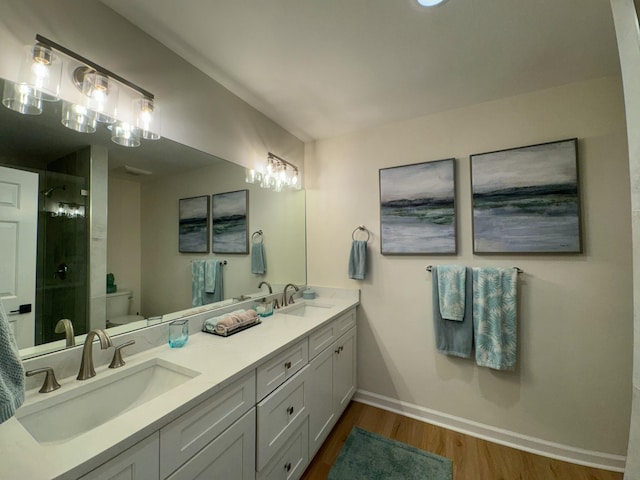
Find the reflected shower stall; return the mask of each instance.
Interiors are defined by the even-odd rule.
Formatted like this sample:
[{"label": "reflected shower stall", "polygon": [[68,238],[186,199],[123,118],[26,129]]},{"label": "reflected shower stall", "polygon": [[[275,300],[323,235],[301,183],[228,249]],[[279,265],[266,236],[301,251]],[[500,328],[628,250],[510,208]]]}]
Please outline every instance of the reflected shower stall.
[{"label": "reflected shower stall", "polygon": [[47,164],[46,171],[40,171],[40,191],[38,203],[38,235],[35,310],[35,346],[56,340],[64,339],[64,331],[56,333],[55,328],[58,321],[65,318],[71,320],[76,335],[86,333],[88,328],[89,268],[89,201],[88,190],[90,164],[81,161],[76,152]]}]

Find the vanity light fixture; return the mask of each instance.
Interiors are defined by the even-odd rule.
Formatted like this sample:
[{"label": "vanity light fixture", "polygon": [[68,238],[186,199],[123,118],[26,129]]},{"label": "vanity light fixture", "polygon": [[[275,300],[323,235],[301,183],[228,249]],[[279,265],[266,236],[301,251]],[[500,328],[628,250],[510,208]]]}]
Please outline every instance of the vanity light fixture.
[{"label": "vanity light fixture", "polygon": [[264,171],[253,169],[246,169],[245,181],[250,184],[257,183],[263,188],[267,189],[271,189],[277,192],[281,192],[286,188],[297,190],[301,189],[300,177],[298,167],[268,151],[267,162]]},{"label": "vanity light fixture", "polygon": [[[61,122],[64,126],[78,132],[91,133],[96,131],[97,123],[103,123],[111,127],[113,142],[128,147],[136,147],[140,145],[140,139],[155,140],[160,138],[160,121],[157,106],[153,94],[144,89],[64,47],[40,35],[36,35],[36,43],[31,46],[26,46],[18,82],[5,81],[2,102],[4,106],[20,113],[34,115],[41,114],[43,110],[43,101],[58,101],[60,92],[63,61],[69,63],[69,69],[73,69],[70,80],[83,95],[80,103],[63,102]],[[121,115],[118,111],[120,93],[123,88],[127,90],[127,97],[132,99],[127,112]],[[127,121],[122,121],[125,116]]]}]

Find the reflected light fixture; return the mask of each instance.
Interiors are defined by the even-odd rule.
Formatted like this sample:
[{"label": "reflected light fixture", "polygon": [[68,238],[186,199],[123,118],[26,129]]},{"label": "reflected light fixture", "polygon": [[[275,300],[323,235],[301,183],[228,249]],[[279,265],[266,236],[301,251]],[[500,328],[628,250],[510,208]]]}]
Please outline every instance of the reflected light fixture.
[{"label": "reflected light fixture", "polygon": [[254,169],[246,169],[245,178],[246,183],[252,184],[257,183],[263,188],[280,192],[286,189],[301,190],[301,185],[299,171],[297,167],[291,163],[277,156],[268,151],[267,162],[263,171]]},{"label": "reflected light fixture", "polygon": [[[37,115],[43,112],[43,101],[58,101],[62,76],[63,60],[69,62],[70,69],[74,67],[70,80],[83,95],[81,102],[72,103],[64,101],[61,122],[66,127],[81,133],[92,133],[96,131],[97,123],[104,123],[111,127],[113,142],[128,147],[136,147],[140,145],[140,138],[147,140],[155,140],[160,138],[160,121],[156,102],[153,94],[66,48],[40,35],[36,35],[36,44],[24,47],[25,52],[19,74],[18,82],[5,81],[2,100],[3,106],[22,114]],[[129,121],[123,122],[118,112],[119,94],[123,88],[127,89],[132,101]]]}]

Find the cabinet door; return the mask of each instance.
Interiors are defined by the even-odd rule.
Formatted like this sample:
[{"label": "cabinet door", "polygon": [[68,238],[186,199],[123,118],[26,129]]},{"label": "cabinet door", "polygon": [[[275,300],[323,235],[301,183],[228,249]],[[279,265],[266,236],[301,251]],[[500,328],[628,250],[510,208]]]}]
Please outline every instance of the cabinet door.
[{"label": "cabinet door", "polygon": [[154,480],[159,479],[159,435],[157,432],[120,454],[81,478],[80,480]]},{"label": "cabinet door", "polygon": [[335,415],[333,376],[333,369],[334,357],[338,355],[333,351],[337,349],[337,343],[335,343],[313,359],[309,364],[308,387],[309,396],[308,400],[309,412],[309,449],[310,457],[314,457],[313,456],[322,444],[333,426]]},{"label": "cabinet door", "polygon": [[337,416],[341,415],[351,399],[356,389],[356,327],[353,327],[350,331],[338,339],[333,350],[337,350],[334,356],[334,396],[335,405],[334,409]]},{"label": "cabinet door", "polygon": [[167,480],[255,480],[255,408],[252,409],[175,472]]},{"label": "cabinet door", "polygon": [[213,440],[251,408],[255,405],[255,376],[252,372],[244,377],[234,382],[178,418],[160,430],[160,464],[161,478],[165,478]]}]

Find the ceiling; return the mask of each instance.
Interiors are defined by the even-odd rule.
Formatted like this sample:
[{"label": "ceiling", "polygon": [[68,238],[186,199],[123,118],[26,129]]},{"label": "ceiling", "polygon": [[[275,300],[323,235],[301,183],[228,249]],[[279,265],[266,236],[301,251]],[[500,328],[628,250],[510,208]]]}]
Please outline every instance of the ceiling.
[{"label": "ceiling", "polygon": [[620,73],[610,0],[453,0],[434,8],[418,7],[416,0],[182,0],[100,0],[302,140],[323,139],[384,124],[587,79]]}]

